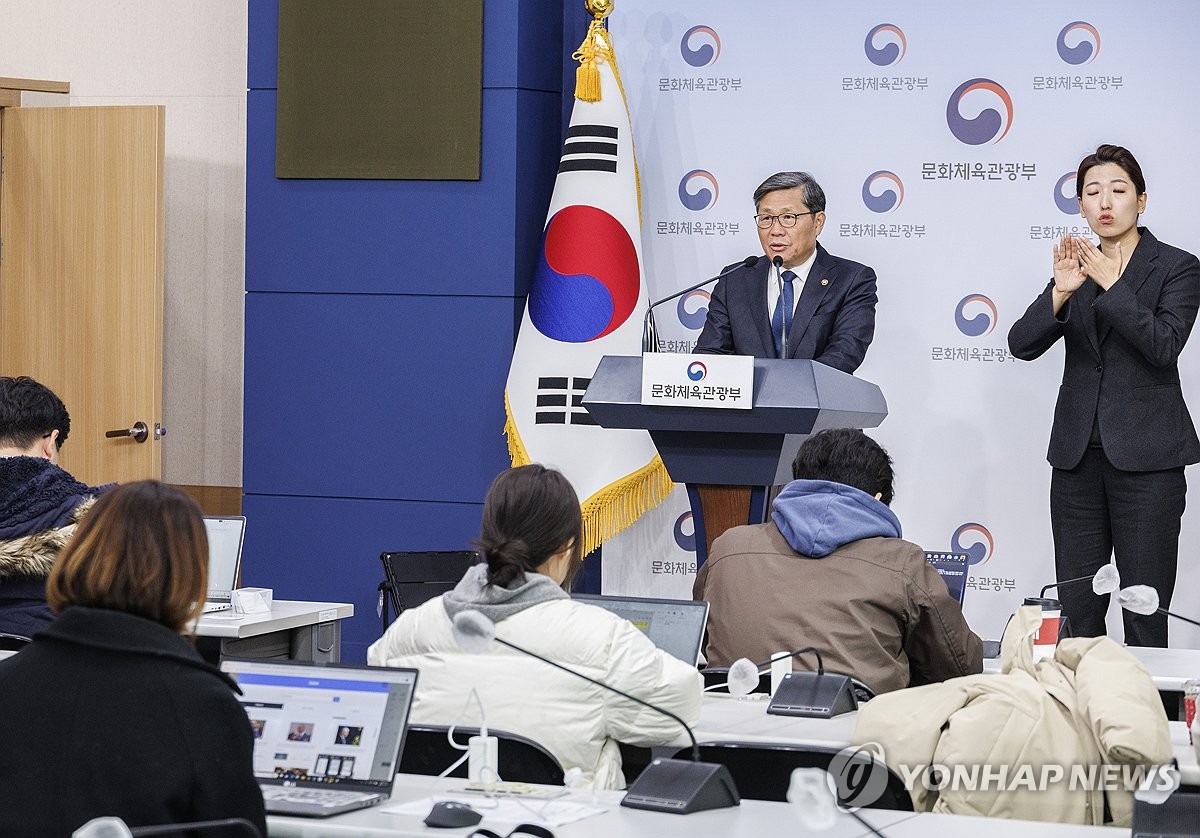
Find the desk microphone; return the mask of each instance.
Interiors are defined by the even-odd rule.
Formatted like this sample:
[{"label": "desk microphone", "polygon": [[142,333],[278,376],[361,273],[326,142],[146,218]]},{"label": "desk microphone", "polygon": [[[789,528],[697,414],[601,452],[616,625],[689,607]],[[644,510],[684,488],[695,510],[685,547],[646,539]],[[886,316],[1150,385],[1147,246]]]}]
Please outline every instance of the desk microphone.
[{"label": "desk microphone", "polygon": [[767,714],[817,718],[829,718],[856,710],[859,704],[853,689],[853,679],[848,675],[825,672],[821,654],[815,647],[807,646],[793,651],[776,655],[757,665],[743,657],[730,666],[728,677],[729,693],[737,695],[746,695],[758,684],[760,669],[775,662],[810,652],[816,656],[818,665],[817,671],[794,671],[786,674],[773,694],[766,710]]},{"label": "desk microphone", "polygon": [[730,694],[740,696],[747,695],[758,686],[760,677],[765,672],[764,667],[769,667],[775,662],[791,658],[810,651],[817,657],[818,667],[818,674],[824,675],[823,660],[818,649],[811,646],[806,646],[790,652],[779,653],[759,663],[755,663],[744,657],[738,659],[729,667],[728,676],[728,690]]},{"label": "desk microphone", "polygon": [[1169,611],[1159,606],[1159,596],[1157,591],[1154,587],[1145,585],[1133,585],[1120,590],[1117,594],[1117,601],[1123,609],[1145,616],[1156,614],[1162,614],[1200,627],[1200,621],[1195,620]]},{"label": "desk microphone", "polygon": [[140,836],[164,836],[197,833],[220,830],[224,833],[231,829],[236,828],[253,838],[261,838],[261,834],[252,822],[244,818],[232,818],[151,826],[129,827],[121,818],[109,816],[95,818],[87,822],[72,833],[72,838],[136,838]]},{"label": "desk microphone", "polygon": [[1044,599],[1048,590],[1052,588],[1058,588],[1080,582],[1091,580],[1094,593],[1098,595],[1106,595],[1116,592],[1120,586],[1120,577],[1119,572],[1115,564],[1107,563],[1100,568],[1094,575],[1083,576],[1050,584],[1042,587],[1039,596]]},{"label": "desk microphone", "polygon": [[668,302],[720,279],[742,268],[752,267],[760,257],[756,256],[749,256],[739,263],[723,271],[715,276],[681,290],[650,304],[644,318],[642,345],[642,352],[659,352],[658,336],[653,316],[653,309],[663,303]]},{"label": "desk microphone", "polygon": [[701,762],[698,742],[690,726],[676,714],[508,641],[496,636],[494,622],[476,610],[464,610],[453,616],[453,635],[460,648],[469,653],[482,653],[492,641],[528,656],[672,719],[684,729],[691,742],[692,760],[654,759],[629,787],[621,806],[681,814],[740,805],[740,796],[725,765]]}]

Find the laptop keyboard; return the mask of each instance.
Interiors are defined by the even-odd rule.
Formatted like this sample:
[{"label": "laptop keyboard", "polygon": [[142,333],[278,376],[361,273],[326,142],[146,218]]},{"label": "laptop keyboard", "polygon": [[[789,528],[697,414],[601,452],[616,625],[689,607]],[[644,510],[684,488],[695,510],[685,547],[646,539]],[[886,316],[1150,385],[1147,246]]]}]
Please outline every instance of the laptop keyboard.
[{"label": "laptop keyboard", "polygon": [[328,808],[358,801],[375,799],[379,797],[378,793],[359,792],[321,789],[302,789],[279,786],[262,786],[264,802],[306,803]]}]

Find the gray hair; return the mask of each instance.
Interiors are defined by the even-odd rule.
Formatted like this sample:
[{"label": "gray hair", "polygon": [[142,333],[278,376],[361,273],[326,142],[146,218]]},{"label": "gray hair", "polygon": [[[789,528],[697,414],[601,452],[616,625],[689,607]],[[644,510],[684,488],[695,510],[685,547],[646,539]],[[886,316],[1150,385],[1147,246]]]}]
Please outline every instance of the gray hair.
[{"label": "gray hair", "polygon": [[761,199],[767,194],[774,191],[798,188],[804,188],[804,203],[808,210],[813,213],[825,211],[826,206],[825,195],[821,187],[809,173],[797,171],[786,171],[771,175],[758,186],[753,195],[754,204],[757,211]]}]

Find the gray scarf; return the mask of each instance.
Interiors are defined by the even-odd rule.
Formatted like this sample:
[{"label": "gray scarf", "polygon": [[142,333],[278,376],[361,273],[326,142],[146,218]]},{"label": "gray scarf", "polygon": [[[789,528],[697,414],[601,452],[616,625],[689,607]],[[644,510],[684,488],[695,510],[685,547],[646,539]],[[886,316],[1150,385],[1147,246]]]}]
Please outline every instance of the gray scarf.
[{"label": "gray scarf", "polygon": [[452,621],[457,613],[467,610],[475,610],[497,623],[534,605],[559,599],[569,598],[568,594],[548,576],[535,572],[527,573],[517,579],[508,588],[487,585],[488,566],[484,562],[471,567],[453,590],[442,596],[442,604]]}]

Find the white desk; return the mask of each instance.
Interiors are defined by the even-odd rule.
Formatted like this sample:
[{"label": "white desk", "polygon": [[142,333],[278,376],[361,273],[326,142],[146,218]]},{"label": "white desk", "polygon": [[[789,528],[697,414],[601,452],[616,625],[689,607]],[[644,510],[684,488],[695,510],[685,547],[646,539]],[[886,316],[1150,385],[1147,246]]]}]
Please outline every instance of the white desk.
[{"label": "white desk", "polygon": [[[724,838],[762,838],[766,835],[803,835],[798,820],[786,803],[743,801],[739,807],[701,812],[685,816],[629,809],[618,806],[624,792],[609,791],[597,794],[597,804],[606,807],[605,813],[552,829],[558,838],[621,838],[627,836],[654,838],[717,836]],[[453,829],[433,829],[424,825],[421,817],[386,813],[374,807],[327,819],[319,820],[272,815],[268,817],[268,834],[277,838],[323,838],[327,836],[379,836],[428,838],[434,834],[461,838],[477,827],[486,827],[505,836],[515,825],[485,819],[476,827]],[[439,791],[462,788],[463,780],[435,780],[430,777],[398,775],[392,802],[410,801],[429,797],[434,786]],[[916,817],[912,812],[871,811],[862,814],[868,822],[891,837],[894,824]],[[871,833],[849,815],[842,815],[834,828],[821,834],[823,838],[859,838]],[[454,795],[481,808],[486,803],[479,795]],[[591,804],[591,792],[574,792],[574,799]],[[531,811],[527,820],[534,823],[537,819]],[[539,801],[530,801],[535,808]],[[1112,838],[1119,833],[1107,833]]]},{"label": "white desk", "polygon": [[[970,836],[974,838],[1012,838],[1032,836],[1039,838],[1120,838],[1131,835],[1131,830],[1127,828],[1120,829],[1108,826],[1092,826],[958,815],[924,813],[900,821],[888,826],[886,830],[881,830],[887,838],[912,838],[932,836]],[[868,818],[876,812],[868,810],[866,814]]]},{"label": "white desk", "polygon": [[238,615],[232,611],[223,611],[201,616],[194,627],[197,637],[219,639],[220,655],[260,658],[288,658],[298,660],[328,662],[340,662],[341,642],[341,620],[353,616],[354,606],[348,603],[275,600],[270,613]]},{"label": "white desk", "polygon": [[[841,748],[849,744],[857,721],[857,712],[844,714],[828,720],[772,715],[766,713],[769,697],[764,694],[753,694],[742,698],[710,692],[702,700],[700,721],[694,731],[699,742],[712,741],[774,742],[788,744],[817,745]],[[691,743],[684,733],[671,742],[681,748]]]}]

